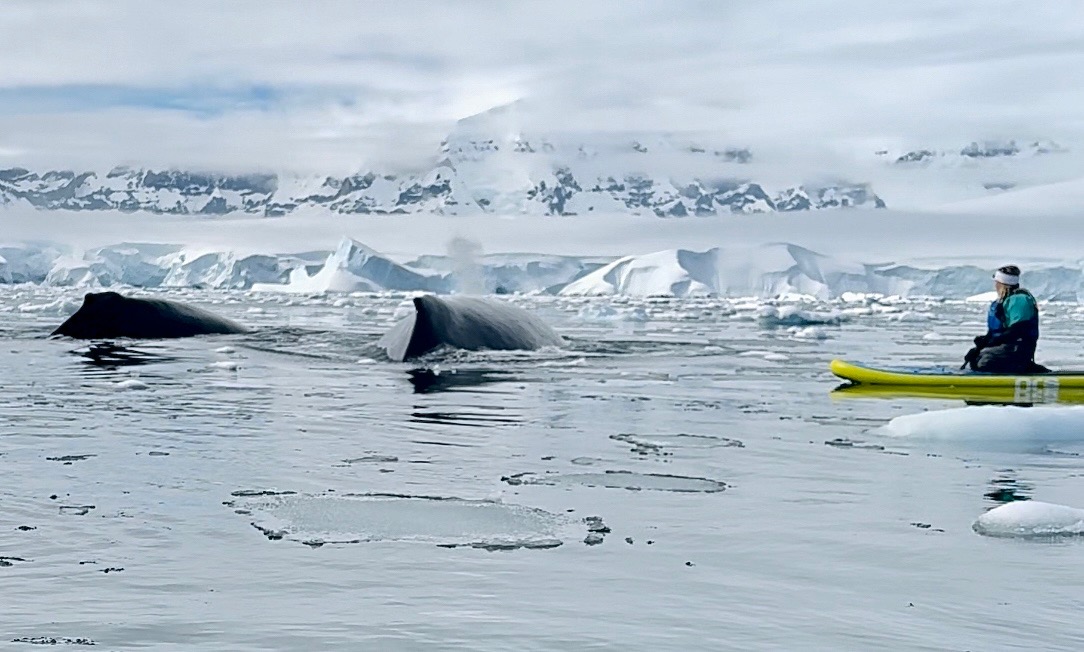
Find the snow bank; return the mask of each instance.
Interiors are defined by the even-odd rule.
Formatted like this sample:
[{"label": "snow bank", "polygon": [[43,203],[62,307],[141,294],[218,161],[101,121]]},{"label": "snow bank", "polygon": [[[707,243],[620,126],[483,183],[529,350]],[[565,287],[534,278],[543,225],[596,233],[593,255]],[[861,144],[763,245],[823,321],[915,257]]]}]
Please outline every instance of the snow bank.
[{"label": "snow bank", "polygon": [[968,407],[931,411],[897,417],[879,429],[879,433],[885,436],[927,441],[962,442],[991,446],[1018,445],[1030,449],[1040,449],[1055,443],[1084,443],[1084,406],[1046,407],[999,406],[968,406]]},{"label": "snow bank", "polygon": [[983,514],[973,523],[973,529],[980,534],[997,537],[1042,537],[1084,535],[1084,510],[1061,505],[1035,501],[1016,501],[1002,505]]}]

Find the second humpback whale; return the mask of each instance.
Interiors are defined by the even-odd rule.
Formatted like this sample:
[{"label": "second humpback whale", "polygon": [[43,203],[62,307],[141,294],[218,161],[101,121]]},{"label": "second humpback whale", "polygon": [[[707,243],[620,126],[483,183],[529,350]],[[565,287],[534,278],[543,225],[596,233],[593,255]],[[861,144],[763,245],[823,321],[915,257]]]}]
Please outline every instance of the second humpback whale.
[{"label": "second humpback whale", "polygon": [[141,339],[174,338],[208,334],[232,334],[249,332],[244,326],[196,307],[174,301],[126,297],[115,292],[86,293],[82,306],[53,332],[51,336],[64,336],[80,339],[126,338]]},{"label": "second humpback whale", "polygon": [[403,361],[421,356],[441,346],[470,350],[532,350],[547,346],[561,346],[565,340],[549,326],[531,313],[507,303],[472,297],[452,297],[440,298],[427,294],[413,299],[415,311],[395,325],[377,344],[392,360]]}]

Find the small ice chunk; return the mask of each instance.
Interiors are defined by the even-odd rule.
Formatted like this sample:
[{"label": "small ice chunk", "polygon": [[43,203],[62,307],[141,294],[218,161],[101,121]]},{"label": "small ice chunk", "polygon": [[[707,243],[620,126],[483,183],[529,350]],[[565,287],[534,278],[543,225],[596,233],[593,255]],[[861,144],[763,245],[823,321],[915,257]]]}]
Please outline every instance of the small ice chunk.
[{"label": "small ice chunk", "polygon": [[149,385],[136,379],[127,379],[125,380],[119,381],[114,384],[115,387],[120,390],[135,390],[148,389]]},{"label": "small ice chunk", "polygon": [[840,294],[840,301],[847,303],[871,303],[883,297],[883,295],[876,293],[869,293],[845,291]]},{"label": "small ice chunk", "polygon": [[993,509],[978,517],[972,528],[979,534],[997,537],[1039,537],[1084,535],[1084,510],[1061,505],[1036,501],[1014,501]]},{"label": "small ice chunk", "polygon": [[222,361],[214,362],[209,365],[211,368],[229,371],[235,371],[239,369],[240,364],[236,361],[230,360]]},{"label": "small ice chunk", "polygon": [[903,310],[896,306],[876,303],[870,305],[870,309],[872,313],[885,314],[892,314],[901,312]]},{"label": "small ice chunk", "polygon": [[791,326],[788,331],[794,339],[809,340],[822,340],[829,339],[830,335],[822,328],[813,326],[803,327]]},{"label": "small ice chunk", "polygon": [[847,316],[838,311],[822,312],[804,310],[792,305],[787,306],[763,306],[758,312],[758,319],[764,326],[795,326],[824,325],[828,324],[837,325],[846,320]]},{"label": "small ice chunk", "polygon": [[890,316],[889,320],[900,322],[911,322],[911,323],[927,321],[934,319],[933,314],[911,311],[902,311]]}]

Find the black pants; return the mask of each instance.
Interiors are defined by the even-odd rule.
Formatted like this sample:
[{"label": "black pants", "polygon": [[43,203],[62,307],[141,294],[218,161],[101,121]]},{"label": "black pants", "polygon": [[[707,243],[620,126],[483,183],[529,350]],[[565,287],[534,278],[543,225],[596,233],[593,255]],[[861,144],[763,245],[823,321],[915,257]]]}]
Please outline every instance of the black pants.
[{"label": "black pants", "polygon": [[972,361],[971,368],[976,371],[1006,374],[1028,374],[1049,372],[1049,370],[1033,361],[1033,352],[1030,348],[1015,342],[1011,342],[981,349],[977,358]]}]

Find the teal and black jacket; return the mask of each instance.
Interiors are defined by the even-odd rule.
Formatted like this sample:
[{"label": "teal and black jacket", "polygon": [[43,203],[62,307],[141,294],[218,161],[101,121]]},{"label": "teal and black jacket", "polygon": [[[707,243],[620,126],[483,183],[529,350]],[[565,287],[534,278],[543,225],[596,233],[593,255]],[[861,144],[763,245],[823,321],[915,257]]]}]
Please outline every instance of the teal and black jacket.
[{"label": "teal and black jacket", "polygon": [[983,344],[987,347],[1010,343],[1018,343],[1021,352],[1033,358],[1039,335],[1039,318],[1037,302],[1032,294],[1024,289],[1018,288],[1013,290],[1003,299],[996,300],[990,304],[987,321],[988,329]]}]

